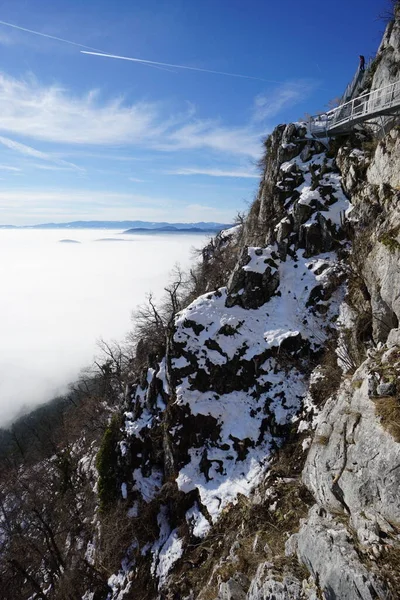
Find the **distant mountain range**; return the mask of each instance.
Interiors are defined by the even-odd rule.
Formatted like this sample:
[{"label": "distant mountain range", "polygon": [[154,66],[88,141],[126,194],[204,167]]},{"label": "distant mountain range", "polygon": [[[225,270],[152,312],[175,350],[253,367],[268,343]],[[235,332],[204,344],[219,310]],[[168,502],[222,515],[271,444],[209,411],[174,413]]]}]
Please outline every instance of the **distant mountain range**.
[{"label": "distant mountain range", "polygon": [[183,223],[181,227],[171,225],[167,225],[159,227],[150,228],[142,227],[137,227],[131,228],[123,232],[123,234],[147,233],[151,231],[159,233],[197,233],[214,232],[219,231],[222,229],[227,228],[227,226],[222,224],[217,226],[214,224],[211,226],[204,228],[198,227],[193,224],[193,226],[186,227]]},{"label": "distant mountain range", "polygon": [[66,223],[46,223],[34,225],[21,226],[9,225],[0,225],[0,229],[123,229],[125,233],[134,233],[148,231],[148,230],[170,232],[172,233],[177,231],[190,233],[199,232],[213,232],[228,228],[233,225],[213,222],[179,223],[155,222],[139,221],[75,221]]}]

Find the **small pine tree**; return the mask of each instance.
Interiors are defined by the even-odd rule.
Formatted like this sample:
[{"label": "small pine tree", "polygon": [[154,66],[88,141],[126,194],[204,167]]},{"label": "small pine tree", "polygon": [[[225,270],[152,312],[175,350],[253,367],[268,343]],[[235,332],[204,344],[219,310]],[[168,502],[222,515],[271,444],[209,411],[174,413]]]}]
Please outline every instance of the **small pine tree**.
[{"label": "small pine tree", "polygon": [[104,433],[99,451],[96,458],[96,466],[98,473],[98,494],[100,510],[105,511],[117,500],[118,496],[118,458],[117,445],[120,435],[120,425],[118,416],[114,414],[109,426]]}]

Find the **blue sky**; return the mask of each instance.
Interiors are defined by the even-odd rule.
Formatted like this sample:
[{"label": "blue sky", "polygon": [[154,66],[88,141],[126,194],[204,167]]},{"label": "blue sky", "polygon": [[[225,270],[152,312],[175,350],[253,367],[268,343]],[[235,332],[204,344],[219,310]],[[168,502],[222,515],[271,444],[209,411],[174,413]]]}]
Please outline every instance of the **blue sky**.
[{"label": "blue sky", "polygon": [[81,54],[81,47],[0,24],[0,223],[26,224],[81,219],[179,221],[230,221],[238,210],[244,210],[256,193],[258,177],[255,165],[261,151],[261,139],[279,123],[300,119],[305,114],[327,109],[328,101],[340,95],[357,67],[360,52],[368,58],[375,53],[385,25],[376,18],[386,5],[386,0],[340,0],[325,4],[319,0],[287,1],[253,0],[84,0],[15,0],[0,3],[0,20],[112,54],[247,76],[237,77],[176,68],[161,68],[132,62]]}]

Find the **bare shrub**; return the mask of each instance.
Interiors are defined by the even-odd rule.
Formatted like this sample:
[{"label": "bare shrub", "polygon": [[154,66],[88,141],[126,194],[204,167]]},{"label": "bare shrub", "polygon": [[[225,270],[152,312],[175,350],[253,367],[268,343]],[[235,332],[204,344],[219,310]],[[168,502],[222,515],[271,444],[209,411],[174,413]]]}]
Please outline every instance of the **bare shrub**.
[{"label": "bare shrub", "polygon": [[383,10],[379,14],[377,18],[387,24],[394,21],[396,17],[396,14],[399,9],[400,4],[398,0],[386,0],[386,5]]},{"label": "bare shrub", "polygon": [[100,520],[100,533],[96,550],[96,568],[108,577],[117,571],[120,567],[121,562],[126,556],[135,552],[136,546],[135,520],[131,518],[127,515],[127,508],[125,504],[115,503],[106,512],[102,513]]},{"label": "bare shrub", "polygon": [[149,294],[145,303],[139,306],[132,314],[133,329],[128,336],[128,341],[135,350],[135,355],[131,362],[131,367],[138,372],[150,357],[159,355],[165,350],[167,334],[175,316],[186,304],[186,298],[189,294],[190,284],[190,279],[177,264],[171,272],[170,282],[164,289],[165,293],[160,303],[156,304],[153,294]]}]

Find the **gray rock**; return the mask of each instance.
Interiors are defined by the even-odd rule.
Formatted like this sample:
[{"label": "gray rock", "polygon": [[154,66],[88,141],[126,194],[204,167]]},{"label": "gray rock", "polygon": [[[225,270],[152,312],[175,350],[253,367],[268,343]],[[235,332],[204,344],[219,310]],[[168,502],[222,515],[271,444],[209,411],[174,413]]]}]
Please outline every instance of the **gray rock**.
[{"label": "gray rock", "polygon": [[282,243],[292,231],[292,224],[290,219],[286,218],[279,223],[276,230],[277,244]]},{"label": "gray rock", "polygon": [[246,271],[242,268],[248,263],[249,259],[246,247],[241,258],[233,273],[228,286],[228,295],[226,301],[227,308],[237,305],[247,309],[254,309],[258,308],[269,301],[279,287],[279,272],[266,264],[264,273],[260,273],[252,271]]},{"label": "gray rock", "polygon": [[[319,505],[330,511],[346,513],[353,518],[361,513],[369,512],[381,516],[386,522],[400,522],[400,498],[398,491],[400,484],[400,446],[388,432],[383,429],[375,415],[375,404],[368,396],[367,378],[371,368],[371,359],[368,359],[353,376],[355,380],[364,379],[361,388],[353,389],[351,381],[345,381],[337,395],[328,400],[320,416],[313,443],[309,451],[303,474],[303,480],[310,489]],[[326,430],[330,431],[328,440],[326,436]],[[322,439],[326,440],[325,444],[319,443]]]},{"label": "gray rock", "polygon": [[331,600],[383,600],[389,597],[376,577],[367,570],[360,560],[355,550],[351,536],[344,526],[336,521],[330,516],[321,517],[319,509],[315,506],[310,512],[308,519],[303,523],[298,536],[298,557],[307,567],[317,580],[325,598]]},{"label": "gray rock", "polygon": [[246,600],[246,593],[241,583],[236,579],[232,578],[225,582],[220,584],[218,600]]},{"label": "gray rock", "polygon": [[281,577],[274,573],[270,563],[263,563],[258,567],[257,572],[252,581],[246,600],[317,600],[316,591],[314,585],[305,585],[295,577],[289,574],[285,574]]},{"label": "gray rock", "polygon": [[377,384],[376,376],[373,372],[368,374],[367,382],[367,386],[368,398],[372,398],[376,396],[376,392]]},{"label": "gray rock", "polygon": [[377,385],[377,389],[376,392],[378,396],[393,396],[395,393],[396,389],[394,384],[392,383],[381,383]]},{"label": "gray rock", "polygon": [[400,329],[392,329],[389,334],[386,344],[388,348],[393,348],[397,346],[399,346],[400,348]]},{"label": "gray rock", "polygon": [[310,160],[314,153],[315,152],[312,143],[308,142],[300,154],[300,157],[303,162]]}]

